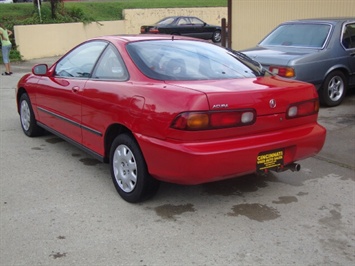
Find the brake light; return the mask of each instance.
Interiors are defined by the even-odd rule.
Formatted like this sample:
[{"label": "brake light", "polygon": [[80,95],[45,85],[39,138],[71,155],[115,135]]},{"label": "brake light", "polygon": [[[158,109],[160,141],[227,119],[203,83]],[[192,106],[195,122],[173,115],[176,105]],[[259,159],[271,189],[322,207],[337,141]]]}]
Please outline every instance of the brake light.
[{"label": "brake light", "polygon": [[160,33],[158,32],[160,31],[156,28],[150,28],[149,31],[149,33],[156,34]]},{"label": "brake light", "polygon": [[291,78],[295,76],[295,70],[293,68],[289,67],[274,66],[270,66],[269,68],[270,72],[271,72],[282,77],[284,77]]},{"label": "brake light", "polygon": [[286,117],[289,119],[294,118],[306,116],[318,113],[319,109],[319,103],[318,99],[314,99],[314,100],[307,101],[293,104],[289,106]]},{"label": "brake light", "polygon": [[221,112],[185,112],[180,114],[176,117],[172,123],[171,127],[176,129],[183,130],[205,130],[214,129],[243,126],[252,124],[255,122],[256,116],[255,110],[249,109],[247,110],[241,110]]}]

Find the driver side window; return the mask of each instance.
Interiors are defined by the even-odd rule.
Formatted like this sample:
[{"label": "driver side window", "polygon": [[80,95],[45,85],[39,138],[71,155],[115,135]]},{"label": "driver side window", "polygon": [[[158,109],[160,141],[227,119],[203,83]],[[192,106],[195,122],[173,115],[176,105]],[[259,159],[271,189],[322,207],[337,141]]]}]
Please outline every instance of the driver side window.
[{"label": "driver side window", "polygon": [[86,78],[90,77],[94,66],[98,58],[104,49],[107,45],[107,43],[102,41],[91,41],[84,44],[76,48],[59,61],[56,67],[55,72],[55,76],[60,77],[65,77]]}]

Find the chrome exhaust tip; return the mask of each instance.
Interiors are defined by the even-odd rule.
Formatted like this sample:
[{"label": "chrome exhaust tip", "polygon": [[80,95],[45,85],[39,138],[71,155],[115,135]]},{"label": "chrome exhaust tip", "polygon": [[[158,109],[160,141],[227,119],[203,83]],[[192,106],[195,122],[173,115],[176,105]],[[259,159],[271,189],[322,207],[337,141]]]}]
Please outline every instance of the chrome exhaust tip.
[{"label": "chrome exhaust tip", "polygon": [[287,170],[291,170],[293,172],[298,171],[296,172],[300,171],[301,167],[301,165],[297,163],[292,163],[287,165],[286,165],[278,168],[276,171],[277,172],[282,172]]},{"label": "chrome exhaust tip", "polygon": [[291,164],[290,170],[293,171],[297,171],[297,172],[301,170],[301,165],[296,163],[292,163],[294,164]]}]

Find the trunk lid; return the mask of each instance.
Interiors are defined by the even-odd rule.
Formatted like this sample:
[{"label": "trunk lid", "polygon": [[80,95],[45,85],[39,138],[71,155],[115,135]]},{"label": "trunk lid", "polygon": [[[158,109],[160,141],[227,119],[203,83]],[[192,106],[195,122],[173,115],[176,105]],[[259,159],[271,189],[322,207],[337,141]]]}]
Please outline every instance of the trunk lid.
[{"label": "trunk lid", "polygon": [[211,80],[191,82],[192,81],[167,81],[166,83],[186,88],[204,93],[207,97],[209,104],[210,110],[227,110],[248,108],[252,108],[256,110],[258,116],[280,113],[284,113],[289,105],[292,103],[300,102],[318,97],[317,93],[313,85],[303,82],[286,80],[277,76],[269,77],[222,80]]},{"label": "trunk lid", "polygon": [[300,49],[296,50],[295,48],[285,47],[273,47],[265,48],[261,47],[257,47],[252,49],[241,51],[246,55],[254,60],[259,62],[265,67],[272,65],[276,65],[287,66],[292,65],[291,62],[306,57],[310,54],[314,53],[316,51],[313,49],[304,49],[303,48],[301,52]]}]

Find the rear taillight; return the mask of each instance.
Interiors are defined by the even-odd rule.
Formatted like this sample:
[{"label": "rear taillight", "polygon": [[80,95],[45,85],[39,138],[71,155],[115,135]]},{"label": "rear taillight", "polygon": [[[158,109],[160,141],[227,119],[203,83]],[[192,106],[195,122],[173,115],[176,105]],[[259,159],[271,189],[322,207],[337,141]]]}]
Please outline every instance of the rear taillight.
[{"label": "rear taillight", "polygon": [[158,32],[160,31],[156,28],[150,28],[149,31],[149,33],[156,34],[160,33]]},{"label": "rear taillight", "polygon": [[318,113],[319,109],[319,103],[318,99],[314,99],[309,101],[301,102],[290,105],[287,111],[286,117],[290,119],[300,117],[306,116]]},{"label": "rear taillight", "polygon": [[274,66],[270,66],[269,69],[269,71],[273,73],[282,77],[284,77],[291,78],[295,76],[295,71],[294,69],[290,67]]},{"label": "rear taillight", "polygon": [[183,130],[204,130],[234,127],[244,126],[252,124],[255,122],[256,116],[255,110],[249,109],[247,110],[239,110],[220,112],[185,112],[180,114],[176,117],[172,123],[171,127],[176,129]]}]

